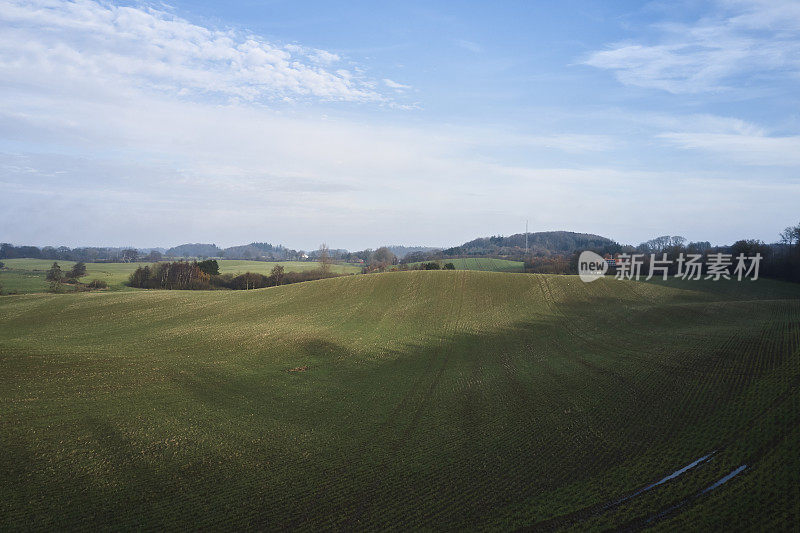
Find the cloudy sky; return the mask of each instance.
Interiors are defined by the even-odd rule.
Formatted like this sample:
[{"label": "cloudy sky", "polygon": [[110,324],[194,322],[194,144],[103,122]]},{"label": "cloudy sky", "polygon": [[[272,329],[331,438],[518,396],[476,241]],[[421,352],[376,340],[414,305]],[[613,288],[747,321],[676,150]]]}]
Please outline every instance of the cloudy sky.
[{"label": "cloudy sky", "polygon": [[161,3],[31,0],[0,0],[0,240],[20,244],[169,246],[184,242],[213,242],[223,246],[261,240],[309,250],[322,243],[356,250],[385,244],[454,245],[481,235],[522,233],[527,218],[533,231],[561,229],[597,233],[631,244],[667,233],[721,244],[745,237],[774,241],[782,228],[800,219],[800,1],[622,2],[394,2],[196,1]]}]

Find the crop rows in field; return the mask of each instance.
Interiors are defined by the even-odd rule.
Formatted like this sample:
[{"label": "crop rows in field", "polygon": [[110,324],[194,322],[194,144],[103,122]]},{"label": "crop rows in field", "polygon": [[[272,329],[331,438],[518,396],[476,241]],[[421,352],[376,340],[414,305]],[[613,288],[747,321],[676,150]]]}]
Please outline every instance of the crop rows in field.
[{"label": "crop rows in field", "polygon": [[[770,477],[779,462],[797,463],[788,455],[798,413],[800,294],[796,287],[767,281],[735,291],[707,285],[677,287],[603,279],[586,285],[575,277],[477,272],[416,271],[340,278],[255,291],[190,293],[146,292],[6,297],[0,301],[0,366],[9,386],[1,389],[0,474],[28,492],[1,492],[3,526],[66,527],[89,523],[105,527],[194,527],[389,529],[430,528],[559,529],[634,526],[656,515],[662,527],[715,516],[752,520],[795,516],[797,472]],[[638,491],[712,452],[711,458],[658,486]],[[691,498],[746,462],[747,470],[707,494]],[[46,491],[47,499],[19,497]],[[679,510],[659,515],[689,497]],[[784,495],[763,503],[774,490]]]}]

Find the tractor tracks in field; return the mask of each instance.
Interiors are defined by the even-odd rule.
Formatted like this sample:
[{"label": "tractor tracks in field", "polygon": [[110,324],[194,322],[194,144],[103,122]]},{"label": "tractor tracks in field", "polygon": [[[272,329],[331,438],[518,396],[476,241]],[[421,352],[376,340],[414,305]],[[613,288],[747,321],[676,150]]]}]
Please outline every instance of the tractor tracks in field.
[{"label": "tractor tracks in field", "polygon": [[[611,511],[643,494],[677,479],[685,473],[696,471],[714,456],[718,456],[743,436],[743,431],[737,431],[722,443],[719,448],[656,482],[651,482],[615,499],[585,507],[564,515],[553,517],[523,528],[519,531],[552,531],[575,526],[585,521]],[[790,424],[742,462],[740,466],[701,491],[672,502],[657,512],[648,514],[632,520],[621,526],[621,530],[632,531],[644,529],[686,510],[695,502],[707,494],[745,471],[753,471],[761,458],[781,444],[796,428],[800,427],[800,413],[797,413]],[[793,378],[786,390],[777,396],[764,408],[747,419],[743,425],[747,427],[752,427],[784,403],[800,392],[800,373]]]},{"label": "tractor tracks in field", "polygon": [[[780,363],[795,355],[800,344],[800,328],[795,317],[798,309],[796,299],[776,306],[772,311],[771,327],[764,326],[758,336],[750,340],[750,345],[741,347],[742,338],[738,331],[728,336],[722,346],[717,346],[718,355],[711,355],[709,361],[710,366],[704,374],[714,374],[713,370],[722,370],[726,360],[722,356],[728,349],[745,348],[751,355],[749,359],[768,357],[770,362],[736,373],[740,382],[743,378],[762,375],[766,371],[776,370]],[[615,499],[584,507],[573,512],[537,522],[521,530],[528,531],[549,531],[573,527],[611,511],[641,495],[668,483],[688,472],[694,472],[705,465],[712,455],[716,456],[742,437],[747,428],[753,426],[797,393],[797,389],[800,384],[800,375],[796,374],[784,391],[778,395],[765,407],[738,424],[739,429],[719,446],[718,451],[706,455],[656,482],[652,482]],[[657,513],[641,517],[624,525],[628,529],[640,529],[670,517],[690,507],[690,504],[745,472],[752,472],[759,459],[783,442],[800,421],[796,422],[776,436],[739,466],[698,493],[672,503]],[[551,312],[561,319],[565,331],[579,343],[604,353],[602,347],[594,345],[583,335],[579,324],[574,324],[557,306],[547,279],[541,279],[542,295]],[[701,401],[702,394],[709,386],[708,380],[703,380],[693,391],[694,403]],[[622,313],[620,318],[630,326],[630,314]],[[577,363],[589,368],[592,364],[579,357]],[[790,318],[775,331],[776,323],[780,324],[789,311]],[[738,383],[734,390],[740,390],[742,384]],[[595,368],[596,372],[606,374],[601,369]],[[562,349],[564,345],[559,342],[557,346]],[[696,369],[692,369],[692,374],[697,374]],[[609,376],[613,378],[613,371]]]},{"label": "tractor tracks in field", "polygon": [[696,502],[705,496],[741,474],[747,474],[754,471],[760,460],[786,440],[800,425],[800,412],[794,418],[792,422],[747,458],[738,466],[705,488],[679,500],[674,501],[657,512],[645,515],[630,521],[618,528],[623,531],[639,531],[671,518],[688,509]]},{"label": "tractor tracks in field", "polygon": [[[429,407],[450,360],[452,348],[447,345],[449,339],[446,331],[441,335],[436,348],[428,361],[426,373],[417,379],[394,408],[386,419],[375,431],[373,440],[388,441],[388,454],[375,469],[374,478],[365,492],[366,496],[375,494],[386,482],[391,465],[416,432],[425,412]],[[368,497],[360,497],[352,513],[344,522],[344,528],[349,529],[365,526],[363,518],[371,502]],[[458,333],[460,326],[460,318],[464,303],[464,286],[467,278],[462,275],[458,280],[460,287],[453,292],[459,295],[456,313],[449,314],[455,318],[447,329],[453,335]],[[402,413],[414,409],[410,419],[405,425],[397,422]],[[413,405],[415,396],[419,397],[414,407]],[[428,383],[430,372],[434,375]],[[427,388],[423,385],[428,382]]]}]

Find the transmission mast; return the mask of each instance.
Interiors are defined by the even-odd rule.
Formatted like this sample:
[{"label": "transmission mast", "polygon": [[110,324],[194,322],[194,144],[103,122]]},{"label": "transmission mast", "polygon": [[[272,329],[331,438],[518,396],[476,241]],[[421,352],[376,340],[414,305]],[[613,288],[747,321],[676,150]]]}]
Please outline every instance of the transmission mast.
[{"label": "transmission mast", "polygon": [[528,251],[528,220],[526,219],[525,238],[525,254],[527,257]]}]

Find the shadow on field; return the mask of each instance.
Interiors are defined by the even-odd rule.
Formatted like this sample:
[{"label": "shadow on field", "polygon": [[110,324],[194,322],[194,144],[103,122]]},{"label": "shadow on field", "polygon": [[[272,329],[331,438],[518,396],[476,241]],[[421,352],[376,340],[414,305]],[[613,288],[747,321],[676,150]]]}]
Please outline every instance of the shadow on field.
[{"label": "shadow on field", "polygon": [[[141,527],[146,526],[143,517],[156,515],[154,506],[157,502],[173,493],[175,488],[170,489],[166,481],[140,451],[141,445],[128,438],[110,422],[91,416],[83,421],[97,447],[97,453],[107,461],[108,469],[93,478],[90,486],[84,486],[84,490],[94,494],[89,500],[108,503],[96,512],[99,523],[126,523],[126,516],[137,517],[132,519],[134,523],[138,522]],[[124,486],[131,484],[141,487],[136,491],[126,491]]]},{"label": "shadow on field", "polygon": [[800,297],[800,284],[781,281],[765,278],[760,278],[754,281],[747,279],[739,281],[734,278],[728,280],[722,279],[718,281],[702,279],[698,280],[684,280],[671,278],[667,280],[655,278],[651,280],[631,283],[646,283],[670,288],[703,293],[717,300],[734,300],[795,299]]},{"label": "shadow on field", "polygon": [[[597,505],[625,493],[631,486],[703,454],[738,430],[742,419],[730,404],[755,382],[781,367],[792,348],[789,337],[769,324],[775,318],[768,305],[752,308],[734,332],[730,322],[700,306],[691,309],[609,307],[613,302],[598,297],[591,306],[562,305],[549,317],[517,323],[494,331],[433,336],[366,361],[360,354],[322,338],[299,342],[292,353],[272,357],[269,350],[229,365],[200,365],[172,379],[209,409],[223,412],[227,431],[236,420],[252,425],[242,432],[249,434],[260,423],[269,434],[295,442],[294,448],[275,452],[285,463],[299,465],[304,479],[293,487],[310,493],[288,493],[273,504],[265,525],[288,527],[420,527],[440,522],[466,527],[483,524],[487,516],[505,516],[511,525],[518,511],[524,516],[551,517],[557,508],[543,494],[561,494],[561,506]],[[757,357],[764,338],[771,338],[774,355]],[[313,502],[313,511],[290,504],[293,498]],[[292,375],[286,369],[308,363],[310,371]],[[566,488],[583,483],[587,485],[572,495]]]},{"label": "shadow on field", "polygon": [[[617,499],[644,483],[710,452],[750,423],[751,404],[764,404],[782,392],[776,386],[756,395],[762,382],[784,383],[774,375],[789,368],[786,360],[798,350],[798,302],[765,302],[743,308],[641,301],[633,306],[608,296],[577,303],[553,303],[527,320],[478,331],[460,329],[458,312],[443,319],[439,334],[404,342],[400,333],[369,353],[318,337],[260,346],[247,337],[204,360],[188,351],[161,365],[153,387],[125,388],[125,394],[101,396],[110,418],[79,418],[77,432],[52,437],[49,466],[51,499],[34,504],[20,498],[2,513],[9,524],[23,524],[29,514],[58,516],[60,528],[153,528],[164,527],[251,529],[514,529]],[[27,460],[39,444],[35,437],[17,454],[3,457]],[[30,470],[9,468],[11,484],[25,482]],[[136,361],[122,372],[134,373],[149,362]],[[87,407],[79,401],[65,408],[75,413]],[[71,480],[83,497],[65,492]],[[287,372],[305,364],[306,372]],[[179,437],[181,445],[164,442]]]}]

